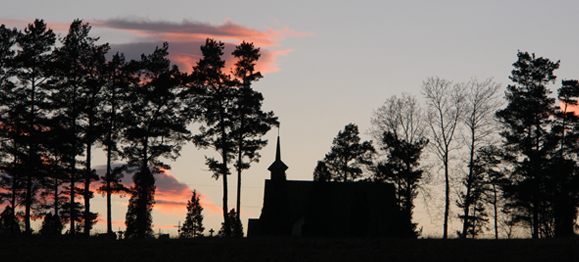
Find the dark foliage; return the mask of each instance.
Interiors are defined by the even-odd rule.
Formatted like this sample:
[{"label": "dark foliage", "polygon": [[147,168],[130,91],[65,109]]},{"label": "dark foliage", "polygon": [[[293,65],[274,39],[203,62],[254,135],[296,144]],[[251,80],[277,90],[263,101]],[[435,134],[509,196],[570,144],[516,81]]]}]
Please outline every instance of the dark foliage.
[{"label": "dark foliage", "polygon": [[13,237],[20,234],[21,230],[19,222],[14,212],[14,209],[10,206],[6,206],[5,210],[0,214],[0,236],[7,237]]},{"label": "dark foliage", "polygon": [[351,123],[346,125],[344,130],[339,132],[333,141],[333,145],[330,152],[325,157],[323,161],[325,164],[330,174],[329,181],[341,181],[345,182],[357,180],[362,177],[365,168],[372,166],[373,162],[372,158],[375,151],[371,141],[365,141],[360,143],[359,131],[357,125]]},{"label": "dark foliage", "polygon": [[428,139],[422,138],[412,143],[398,137],[393,132],[385,132],[382,138],[384,146],[382,150],[386,151],[387,159],[383,162],[378,164],[377,171],[375,178],[376,181],[389,182],[395,186],[397,203],[402,213],[405,218],[400,221],[409,221],[410,225],[402,225],[416,237],[419,233],[416,229],[416,223],[411,223],[414,205],[413,202],[418,193],[418,186],[424,172],[419,167],[419,162],[422,151],[428,143]]},{"label": "dark foliage", "polygon": [[203,207],[200,205],[200,201],[199,196],[195,189],[192,194],[191,200],[188,200],[187,209],[187,213],[184,224],[180,229],[180,233],[179,237],[184,238],[189,238],[203,236],[204,227],[202,222],[203,220],[203,215],[200,213],[203,211]]},{"label": "dark foliage", "polygon": [[[235,209],[231,209],[229,213],[228,214],[229,220],[231,223],[230,229],[231,233],[231,237],[243,237],[243,226],[241,220],[237,218],[239,217],[236,213]],[[218,236],[226,237],[227,236],[225,227],[225,223],[222,223],[222,225],[218,233]]]},{"label": "dark foliage", "polygon": [[132,194],[129,200],[129,204],[125,222],[126,226],[125,238],[130,239],[137,239],[152,238],[154,237],[154,233],[152,229],[153,224],[151,212],[155,202],[154,199],[155,189],[156,191],[155,183],[155,179],[152,172],[147,168],[139,170],[133,177],[134,185],[131,189]]},{"label": "dark foliage", "polygon": [[63,225],[58,215],[54,215],[54,216],[50,213],[48,213],[45,217],[44,219],[40,230],[39,233],[44,236],[50,236],[61,235],[63,227]]}]

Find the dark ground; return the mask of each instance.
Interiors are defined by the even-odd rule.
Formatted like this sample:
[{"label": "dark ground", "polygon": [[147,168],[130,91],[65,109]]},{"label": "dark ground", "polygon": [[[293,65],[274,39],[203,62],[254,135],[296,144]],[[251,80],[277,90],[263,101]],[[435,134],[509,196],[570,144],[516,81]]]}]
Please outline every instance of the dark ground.
[{"label": "dark ground", "polygon": [[324,239],[302,238],[245,238],[241,239],[211,238],[132,241],[124,240],[112,240],[92,238],[88,239],[80,238],[75,239],[67,238],[48,239],[36,238],[0,239],[0,261],[73,261],[77,262],[92,261],[158,261],[162,262],[179,261],[461,261],[465,262],[476,261],[494,262],[501,261],[579,261],[579,238],[533,240],[529,239],[509,240],[463,240],[453,239],[449,240],[429,239],[412,240],[380,239]]}]

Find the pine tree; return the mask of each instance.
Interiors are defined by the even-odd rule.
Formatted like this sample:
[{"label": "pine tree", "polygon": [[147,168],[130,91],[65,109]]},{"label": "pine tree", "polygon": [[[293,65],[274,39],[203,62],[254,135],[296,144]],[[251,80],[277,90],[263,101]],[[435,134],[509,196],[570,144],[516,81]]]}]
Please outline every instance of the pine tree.
[{"label": "pine tree", "polygon": [[549,129],[553,112],[554,99],[547,96],[552,92],[545,86],[549,83],[555,81],[556,77],[553,73],[559,66],[559,62],[553,62],[547,59],[518,51],[518,61],[513,64],[514,68],[510,77],[514,84],[508,86],[505,95],[508,102],[507,107],[495,113],[503,127],[501,134],[505,141],[503,146],[507,154],[507,160],[515,167],[509,178],[510,184],[503,187],[507,201],[508,208],[518,211],[516,220],[524,221],[530,226],[533,238],[550,235],[549,223],[550,215],[546,212],[549,208],[545,183],[549,165],[549,154],[552,150],[553,145],[549,140]]},{"label": "pine tree", "polygon": [[206,163],[216,179],[222,178],[223,183],[223,199],[222,208],[224,224],[224,235],[231,236],[231,230],[230,222],[227,210],[228,206],[228,176],[230,172],[228,165],[234,158],[234,147],[236,137],[231,133],[235,128],[236,123],[235,118],[235,91],[230,88],[231,78],[222,71],[226,62],[222,59],[224,44],[212,39],[207,39],[205,45],[200,47],[204,58],[201,58],[193,68],[192,79],[191,83],[192,87],[188,90],[191,100],[189,107],[197,110],[192,114],[199,118],[201,125],[199,129],[200,133],[193,136],[193,143],[200,148],[204,148],[213,147],[221,156],[221,161],[217,160],[211,157],[206,157]]},{"label": "pine tree", "polygon": [[330,180],[346,182],[356,180],[362,176],[365,167],[370,167],[373,162],[372,157],[375,151],[371,141],[365,141],[360,143],[359,131],[357,125],[351,123],[346,125],[343,131],[340,131],[333,141],[333,145],[330,152],[325,156],[324,161],[331,175]]},{"label": "pine tree", "polygon": [[13,149],[14,162],[13,171],[20,172],[24,181],[25,188],[24,192],[25,196],[24,204],[25,208],[24,221],[26,234],[32,234],[30,222],[32,214],[32,206],[39,188],[43,169],[43,149],[44,135],[47,125],[47,96],[48,90],[47,83],[53,77],[52,62],[53,49],[56,39],[54,32],[46,26],[43,20],[36,19],[33,23],[29,24],[17,37],[18,50],[14,59],[16,74],[18,82],[11,93],[14,97],[15,104],[11,105],[10,119],[14,120],[12,129],[14,134]]},{"label": "pine tree", "polygon": [[[241,222],[236,214],[235,209],[231,209],[229,213],[228,212],[229,221],[231,221],[231,225],[230,226],[229,231],[231,231],[231,236],[234,237],[243,237],[244,233],[243,232],[243,226]],[[226,227],[225,223],[222,223],[222,226],[218,232],[218,236],[228,236],[225,232],[227,231],[225,225]]]},{"label": "pine tree", "polygon": [[40,231],[39,231],[41,235],[46,236],[50,236],[61,235],[63,227],[63,225],[58,215],[52,215],[51,213],[47,213],[49,214],[46,214],[41,227]]},{"label": "pine tree", "polygon": [[156,191],[155,183],[155,179],[152,172],[147,167],[138,171],[133,177],[134,185],[131,189],[132,194],[129,200],[129,204],[125,222],[126,226],[125,238],[130,239],[135,239],[154,238],[154,232],[152,228],[153,222],[151,213],[155,202],[154,199],[155,189]]},{"label": "pine tree", "polygon": [[21,233],[20,224],[19,226],[18,220],[14,212],[13,211],[14,209],[10,206],[6,206],[4,211],[0,214],[0,236],[13,236],[17,235]]},{"label": "pine tree", "polygon": [[191,200],[188,201],[187,208],[187,214],[183,225],[180,230],[180,238],[191,238],[201,236],[203,236],[204,227],[202,222],[203,220],[203,215],[200,213],[203,211],[203,207],[200,204],[200,199],[195,189],[192,194]]},{"label": "pine tree", "polygon": [[260,150],[267,145],[267,140],[260,139],[273,127],[279,125],[277,120],[272,111],[268,112],[263,112],[261,108],[264,99],[262,94],[256,91],[251,88],[251,83],[262,78],[261,72],[255,72],[254,67],[260,56],[259,48],[255,48],[252,43],[241,42],[232,53],[234,57],[238,59],[233,70],[233,80],[234,84],[238,88],[231,90],[236,93],[235,104],[235,120],[236,124],[232,135],[235,140],[234,150],[236,159],[235,167],[237,171],[237,210],[241,209],[241,192],[242,170],[249,169],[252,162],[259,162],[260,154],[256,151]]},{"label": "pine tree", "polygon": [[400,99],[394,96],[387,100],[374,114],[372,121],[373,128],[372,132],[374,137],[379,143],[385,159],[377,165],[374,181],[387,182],[394,184],[397,203],[407,224],[401,225],[402,236],[416,237],[420,232],[416,230],[417,224],[412,222],[412,217],[414,205],[414,200],[418,195],[423,174],[419,161],[423,151],[429,141],[426,137],[426,128],[422,113],[416,98],[404,93]]},{"label": "pine tree", "polygon": [[106,71],[106,85],[104,86],[103,99],[100,110],[100,116],[99,117],[102,121],[102,126],[103,134],[100,138],[100,144],[103,146],[106,153],[106,172],[105,176],[101,178],[104,184],[99,190],[107,196],[107,232],[113,235],[112,222],[112,207],[111,200],[112,194],[121,193],[126,193],[127,189],[119,182],[123,175],[122,172],[127,170],[126,166],[120,169],[112,167],[114,161],[119,159],[122,151],[119,145],[123,132],[127,127],[123,118],[122,112],[127,106],[127,102],[130,95],[129,89],[130,85],[136,81],[130,67],[127,63],[123,54],[116,53],[107,64]]},{"label": "pine tree", "polygon": [[154,175],[171,167],[160,160],[161,157],[174,160],[178,157],[183,144],[189,139],[189,132],[186,128],[188,121],[183,112],[185,108],[183,101],[179,99],[178,92],[183,80],[181,75],[176,66],[171,66],[168,58],[168,43],[164,43],[161,48],[157,47],[151,55],[142,55],[140,61],[132,61],[130,66],[136,67],[134,78],[141,81],[130,86],[132,94],[123,111],[126,128],[123,133],[123,139],[126,144],[123,148],[123,154],[131,167],[136,167],[138,171],[133,177],[134,185],[126,218],[127,230],[126,237],[146,238],[150,236],[152,223],[150,212],[154,203],[155,183]]}]

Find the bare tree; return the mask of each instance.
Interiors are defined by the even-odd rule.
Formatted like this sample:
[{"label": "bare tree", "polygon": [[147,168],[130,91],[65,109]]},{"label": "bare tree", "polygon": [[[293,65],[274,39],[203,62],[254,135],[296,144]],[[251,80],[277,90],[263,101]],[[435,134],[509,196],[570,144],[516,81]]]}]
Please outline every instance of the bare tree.
[{"label": "bare tree", "polygon": [[394,96],[387,100],[382,107],[375,111],[371,121],[373,126],[370,132],[380,144],[380,148],[384,153],[385,159],[378,163],[374,180],[390,182],[394,185],[398,204],[408,223],[407,231],[409,236],[417,237],[421,232],[416,230],[416,224],[411,222],[414,205],[414,200],[418,194],[424,171],[422,169],[419,162],[422,151],[428,143],[428,139],[426,138],[427,128],[421,110],[415,97],[404,93],[401,99]]},{"label": "bare tree", "polygon": [[456,131],[459,127],[465,111],[464,106],[466,97],[464,84],[454,84],[450,81],[436,77],[428,77],[423,83],[422,88],[422,92],[426,99],[427,103],[427,120],[430,131],[431,144],[434,151],[442,163],[444,170],[445,192],[445,202],[444,221],[443,238],[448,239],[448,221],[450,205],[450,176],[449,171],[450,157],[450,153],[459,147],[454,141]]},{"label": "bare tree", "polygon": [[463,210],[463,215],[459,216],[463,219],[463,228],[461,233],[461,237],[465,238],[470,227],[475,224],[476,216],[470,213],[471,208],[476,208],[478,202],[482,201],[483,192],[475,192],[485,182],[478,178],[483,178],[482,174],[475,174],[477,170],[475,163],[475,153],[481,148],[492,144],[492,135],[497,133],[497,123],[494,117],[494,113],[498,110],[501,105],[501,100],[499,100],[499,92],[500,84],[495,83],[491,77],[481,82],[474,78],[465,85],[465,111],[464,124],[466,129],[464,142],[469,151],[468,160],[468,174],[462,180],[466,192],[461,192],[458,204]]},{"label": "bare tree", "polygon": [[393,96],[384,103],[383,106],[374,111],[373,116],[371,120],[372,128],[370,132],[375,141],[381,141],[384,132],[392,132],[395,136],[405,140],[410,143],[413,143],[423,138],[427,135],[427,127],[422,114],[422,111],[415,97],[403,92],[401,99]]}]

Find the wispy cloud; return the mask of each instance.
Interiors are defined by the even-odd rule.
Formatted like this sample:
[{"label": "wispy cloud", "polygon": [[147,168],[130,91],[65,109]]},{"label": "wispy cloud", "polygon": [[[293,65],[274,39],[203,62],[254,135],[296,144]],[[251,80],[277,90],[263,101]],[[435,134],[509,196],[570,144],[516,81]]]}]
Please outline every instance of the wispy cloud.
[{"label": "wispy cloud", "polygon": [[[119,52],[124,53],[128,59],[139,59],[141,54],[148,54],[164,42],[169,42],[169,59],[183,71],[191,72],[194,65],[202,57],[200,48],[208,37],[225,43],[224,57],[227,73],[234,63],[231,53],[237,45],[243,41],[252,42],[255,46],[260,48],[261,57],[255,68],[264,74],[278,71],[280,70],[278,57],[289,54],[293,49],[285,48],[281,42],[289,38],[313,36],[311,33],[298,32],[287,27],[276,29],[266,27],[262,30],[255,29],[236,23],[229,19],[225,20],[220,26],[207,23],[185,20],[180,22],[160,21],[155,21],[147,19],[129,18],[117,18],[101,20],[84,20],[101,32],[109,30],[126,33],[123,39],[116,43],[114,39],[108,39],[112,48],[111,53]],[[49,27],[62,35],[66,34],[71,22],[58,22],[46,21]],[[1,24],[22,29],[34,21],[14,20],[0,20]]]},{"label": "wispy cloud", "polygon": [[[264,73],[280,71],[276,57],[285,55],[292,51],[291,49],[283,48],[280,42],[290,37],[307,37],[313,34],[297,32],[287,27],[277,30],[267,27],[263,30],[252,29],[228,20],[220,25],[213,25],[206,23],[184,20],[179,23],[163,21],[154,21],[143,19],[126,19],[118,18],[106,20],[96,20],[91,22],[93,26],[97,27],[123,31],[141,38],[137,41],[118,45],[111,45],[115,51],[123,52],[129,57],[138,57],[142,53],[150,53],[155,47],[165,41],[169,42],[169,57],[173,63],[177,64],[181,70],[190,72],[195,64],[202,56],[200,46],[204,44],[206,38],[212,38],[224,42],[225,46],[224,55],[226,62],[226,68],[230,68],[233,64],[231,53],[237,45],[243,41],[252,42],[255,46],[260,48],[261,56],[256,69]],[[282,50],[271,50],[267,48],[273,48]]]},{"label": "wispy cloud", "polygon": [[206,23],[184,20],[180,23],[164,21],[153,21],[146,19],[130,19],[116,18],[118,19],[100,20],[94,20],[92,24],[98,27],[102,27],[130,32],[137,35],[148,37],[152,37],[172,42],[188,42],[196,40],[203,40],[209,37],[217,39],[226,42],[235,42],[239,43],[244,40],[252,42],[258,46],[280,46],[279,41],[285,40],[288,37],[301,37],[310,36],[311,34],[297,32],[286,27],[277,31],[268,27],[264,31],[249,28],[234,22],[228,19],[221,25],[213,25]]},{"label": "wispy cloud", "polygon": [[[174,215],[185,216],[187,201],[191,199],[192,193],[192,189],[187,185],[178,180],[177,178],[170,174],[168,170],[164,170],[159,174],[155,175],[156,179],[155,186],[156,184],[155,201],[156,201],[154,209],[167,214]],[[211,201],[208,196],[200,192],[196,192],[200,197],[200,203],[203,208],[208,211],[216,214],[220,214],[220,208]],[[123,184],[128,187],[132,186],[132,174],[126,173],[122,180]],[[95,168],[99,176],[104,176],[106,170],[106,166],[97,166]],[[99,183],[92,183],[92,190],[94,190],[101,185]],[[126,206],[126,201],[122,203]]]}]

